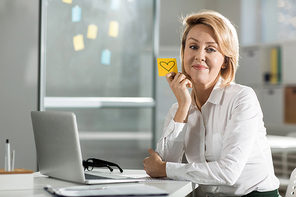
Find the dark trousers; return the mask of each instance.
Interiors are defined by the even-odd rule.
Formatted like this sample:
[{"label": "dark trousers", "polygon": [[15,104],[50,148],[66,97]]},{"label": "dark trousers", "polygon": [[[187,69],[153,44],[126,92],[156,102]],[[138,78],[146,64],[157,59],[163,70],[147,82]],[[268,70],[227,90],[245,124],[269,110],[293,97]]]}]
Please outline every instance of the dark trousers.
[{"label": "dark trousers", "polygon": [[272,190],[274,191],[262,192],[254,191],[246,195],[242,196],[243,197],[281,197],[278,191],[279,190]]},{"label": "dark trousers", "polygon": [[[246,195],[240,197],[281,197],[281,196],[278,191],[279,190],[272,190],[274,191],[262,192],[254,191]],[[197,188],[185,197],[208,197],[208,195],[202,192],[200,187]]]}]

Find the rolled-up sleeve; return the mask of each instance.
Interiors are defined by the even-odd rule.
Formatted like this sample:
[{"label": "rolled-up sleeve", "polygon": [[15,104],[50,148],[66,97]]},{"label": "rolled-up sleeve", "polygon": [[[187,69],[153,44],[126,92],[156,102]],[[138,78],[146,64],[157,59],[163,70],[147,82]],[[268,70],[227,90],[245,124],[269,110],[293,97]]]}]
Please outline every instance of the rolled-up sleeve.
[{"label": "rolled-up sleeve", "polygon": [[186,124],[187,123],[181,123],[175,122],[173,118],[176,111],[177,106],[175,103],[170,110],[165,120],[163,134],[160,140],[158,141],[156,151],[164,161],[179,162],[181,162],[183,153],[184,152],[183,147],[184,149],[185,132],[184,128]]}]

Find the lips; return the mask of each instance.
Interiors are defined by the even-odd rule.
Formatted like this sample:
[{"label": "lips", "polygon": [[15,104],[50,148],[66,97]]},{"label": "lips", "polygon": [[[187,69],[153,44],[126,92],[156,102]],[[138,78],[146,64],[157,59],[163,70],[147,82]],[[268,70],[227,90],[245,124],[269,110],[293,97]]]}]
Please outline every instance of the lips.
[{"label": "lips", "polygon": [[209,69],[205,66],[200,64],[195,64],[197,65],[192,65],[192,69],[193,68],[197,70],[202,70]]}]

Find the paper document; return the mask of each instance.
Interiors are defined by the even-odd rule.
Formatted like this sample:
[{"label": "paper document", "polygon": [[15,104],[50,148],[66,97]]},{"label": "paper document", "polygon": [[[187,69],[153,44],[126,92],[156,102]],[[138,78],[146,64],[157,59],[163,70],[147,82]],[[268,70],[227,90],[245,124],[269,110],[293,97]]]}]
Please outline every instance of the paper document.
[{"label": "paper document", "polygon": [[82,186],[69,187],[59,188],[54,188],[48,185],[48,186],[44,188],[49,192],[55,195],[59,196],[63,196],[65,197],[70,196],[74,197],[79,196],[167,196],[168,194],[167,192],[156,187],[143,184],[123,184],[119,185],[117,184],[115,185],[110,185]]}]

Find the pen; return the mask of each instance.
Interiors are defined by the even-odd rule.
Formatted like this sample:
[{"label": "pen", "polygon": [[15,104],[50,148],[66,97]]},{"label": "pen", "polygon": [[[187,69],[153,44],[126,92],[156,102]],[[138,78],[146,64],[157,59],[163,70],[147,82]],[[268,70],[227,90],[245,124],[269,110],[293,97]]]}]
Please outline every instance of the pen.
[{"label": "pen", "polygon": [[6,168],[6,171],[11,171],[11,159],[10,150],[10,146],[9,139],[6,139],[6,158],[8,158],[4,160],[6,160],[6,166],[5,164]]},{"label": "pen", "polygon": [[8,171],[8,168],[7,165],[8,167],[7,162],[7,156],[5,154],[5,171]]},{"label": "pen", "polygon": [[13,150],[12,153],[12,158],[11,167],[11,171],[14,171],[15,161],[15,150]]}]

